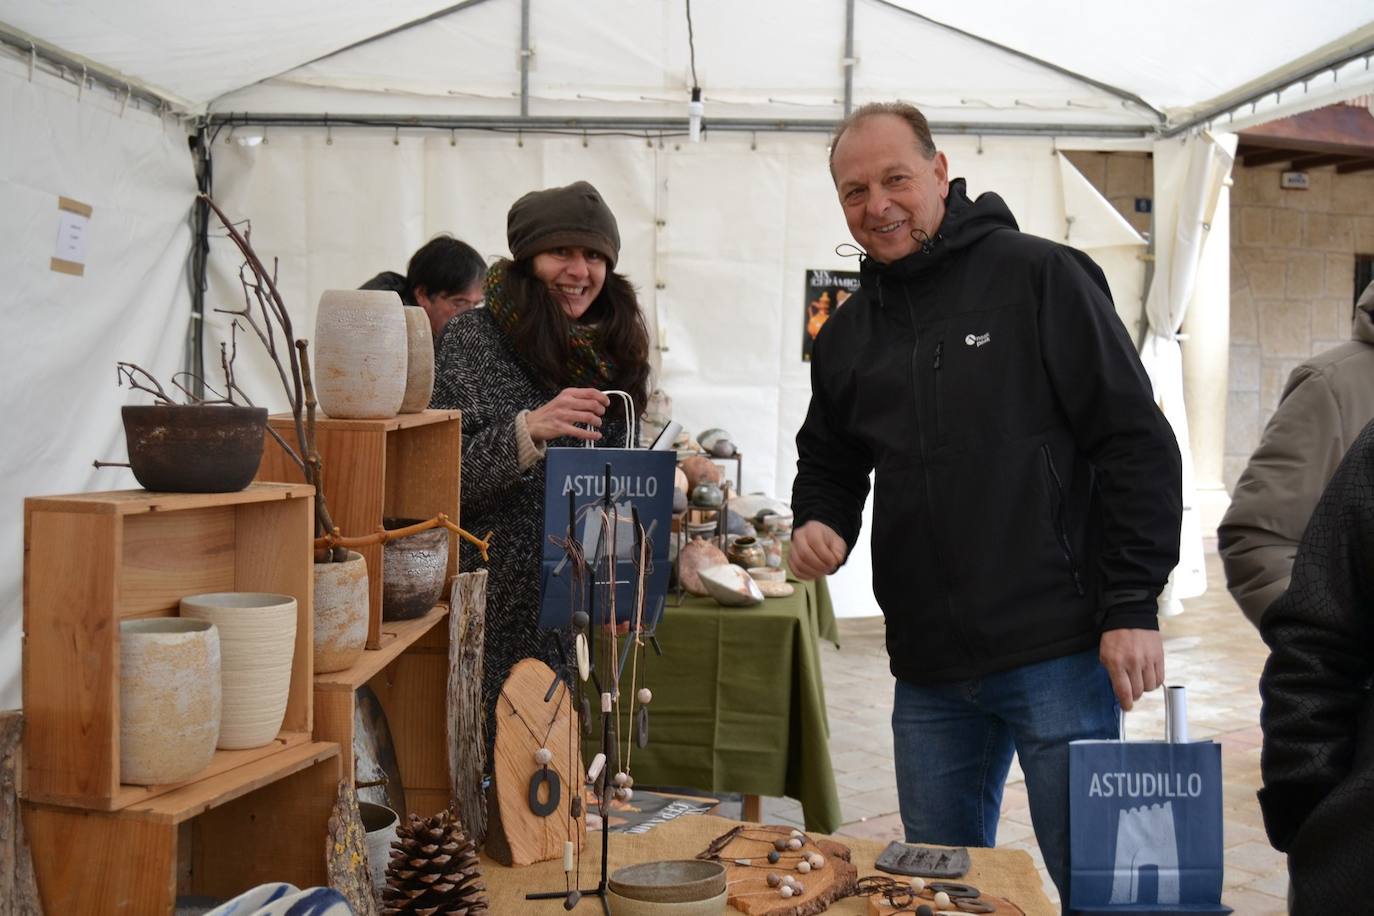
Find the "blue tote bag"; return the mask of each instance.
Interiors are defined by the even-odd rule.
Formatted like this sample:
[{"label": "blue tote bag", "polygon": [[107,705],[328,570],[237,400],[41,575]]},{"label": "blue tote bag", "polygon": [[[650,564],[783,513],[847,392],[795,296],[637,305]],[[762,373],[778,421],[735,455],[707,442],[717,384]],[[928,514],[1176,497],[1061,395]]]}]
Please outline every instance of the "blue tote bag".
[{"label": "blue tote bag", "polygon": [[[644,632],[651,634],[662,612],[669,570],[668,551],[676,457],[674,451],[606,447],[602,448],[549,448],[545,457],[545,518],[542,556],[540,625],[551,628],[568,626],[572,581],[564,549],[555,541],[569,536],[571,512],[571,535],[578,540],[589,564],[613,551],[616,586],[615,601],[617,621],[630,622],[638,580],[635,574],[635,516],[648,533],[651,566],[645,584]],[[627,445],[635,441],[634,424],[627,419]],[[602,509],[612,522],[609,530],[602,526]],[[606,622],[600,615],[603,609],[599,603],[594,612],[598,623]],[[607,567],[603,565],[596,577],[603,576]]]},{"label": "blue tote bag", "polygon": [[1212,741],[1187,742],[1183,687],[1166,688],[1169,741],[1085,740],[1070,743],[1070,909],[1080,913],[1227,913],[1231,910],[1220,903],[1223,875],[1221,747]]}]

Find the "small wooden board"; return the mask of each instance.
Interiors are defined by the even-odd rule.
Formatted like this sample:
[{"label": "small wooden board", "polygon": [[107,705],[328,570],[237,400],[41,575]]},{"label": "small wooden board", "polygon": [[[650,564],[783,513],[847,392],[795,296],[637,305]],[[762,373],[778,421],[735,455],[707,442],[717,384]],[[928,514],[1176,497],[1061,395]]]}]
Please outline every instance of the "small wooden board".
[{"label": "small wooden board", "polygon": [[[579,796],[585,780],[580,751],[580,737],[569,688],[562,684],[547,704],[543,699],[555,676],[552,670],[540,660],[529,658],[515,664],[496,703],[496,735],[493,760],[493,802],[489,815],[486,852],[503,865],[521,866],[563,857],[563,843],[570,838],[579,848],[585,836],[585,815],[569,818],[571,800]],[[538,767],[534,762],[535,754],[545,739],[554,757],[548,768],[557,772],[561,796],[557,810],[546,818],[536,815],[529,807],[529,785]]]},{"label": "small wooden board", "polygon": [[[800,851],[783,853],[785,859],[775,867],[768,867],[767,859],[774,839],[791,837],[792,827],[746,824],[712,856],[726,865],[729,906],[751,916],[809,916],[825,911],[831,903],[852,893],[857,877],[857,868],[850,863],[850,849],[832,840],[806,838]],[[781,875],[791,874],[803,883],[804,894],[783,899],[777,890],[768,886],[767,875],[775,872]],[[826,860],[822,869],[804,875],[796,873],[794,866],[795,857],[809,852],[820,853]],[[750,865],[734,864],[739,858],[752,860]]]},{"label": "small wooden board", "polygon": [[350,778],[346,778],[339,782],[337,798],[328,822],[328,837],[326,847],[328,886],[343,895],[356,916],[379,916],[377,901],[382,889],[374,889],[369,865],[365,831],[359,811],[357,797]]}]

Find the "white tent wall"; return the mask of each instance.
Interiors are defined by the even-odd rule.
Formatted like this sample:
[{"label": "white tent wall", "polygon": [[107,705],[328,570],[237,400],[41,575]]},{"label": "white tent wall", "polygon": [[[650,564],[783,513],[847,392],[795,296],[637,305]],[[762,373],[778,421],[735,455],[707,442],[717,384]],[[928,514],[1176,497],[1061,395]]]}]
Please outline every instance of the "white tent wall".
[{"label": "white tent wall", "polygon": [[[636,284],[658,343],[659,383],[673,398],[675,418],[695,432],[715,425],[731,430],[744,456],[744,488],[789,497],[795,462],[794,438],[810,397],[809,365],[801,360],[806,269],[857,270],[856,261],[836,254],[835,247],[850,240],[828,173],[825,136],[789,134],[716,134],[705,143],[647,143],[643,138],[501,136],[342,129],[271,129],[266,143],[251,147],[228,141],[227,129],[213,146],[216,196],[232,218],[251,218],[255,245],[265,258],[279,258],[281,287],[300,336],[312,336],[316,304],[323,289],[356,286],[381,269],[403,270],[410,253],[436,232],[450,231],[490,257],[506,254],[505,215],[510,203],[526,191],[585,178],[599,187],[617,216],[622,236],[621,270]],[[950,159],[952,175],[967,177],[971,194],[993,189],[1004,197],[1026,231],[1079,244],[1100,255],[1124,314],[1137,316],[1143,272],[1138,235],[1121,231],[1115,211],[1083,182],[1069,184],[1073,205],[1066,211],[1065,181],[1052,139],[936,137]],[[865,537],[852,560],[832,583],[842,614],[874,614]],[[239,377],[254,398],[279,410],[285,405],[278,381],[255,340],[240,338]],[[236,254],[225,239],[213,239],[208,308],[240,306]],[[207,362],[226,333],[227,319],[219,314],[207,319]]]},{"label": "white tent wall", "polygon": [[[0,320],[7,331],[0,339],[0,359],[8,381],[0,395],[0,411],[7,428],[0,457],[0,479],[5,480],[0,536],[0,709],[21,706],[21,675],[23,496],[134,486],[128,471],[92,469],[92,459],[125,460],[120,405],[149,402],[150,398],[115,387],[115,361],[135,361],[165,381],[183,365],[191,309],[186,270],[191,241],[188,218],[196,188],[182,125],[130,107],[96,87],[79,94],[76,85],[0,56],[0,213],[0,269],[11,290],[0,302]],[[58,196],[72,198],[92,207],[84,277],[49,270],[58,234]]]}]

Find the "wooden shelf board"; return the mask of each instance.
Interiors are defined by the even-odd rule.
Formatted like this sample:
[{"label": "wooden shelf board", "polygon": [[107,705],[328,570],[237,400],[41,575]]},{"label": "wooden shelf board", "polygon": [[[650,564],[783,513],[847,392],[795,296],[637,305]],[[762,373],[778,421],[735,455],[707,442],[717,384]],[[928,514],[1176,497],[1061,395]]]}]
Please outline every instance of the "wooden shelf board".
[{"label": "wooden shelf board", "polygon": [[[384,419],[345,419],[317,416],[317,425],[318,429],[369,431],[390,431],[427,425],[461,418],[461,412],[457,410],[445,410],[427,409],[421,412],[402,414]],[[271,426],[279,430],[285,428],[294,429],[294,417],[290,414],[279,414],[270,416],[268,421]]]},{"label": "wooden shelf board", "polygon": [[304,741],[225,772],[193,783],[169,793],[134,804],[118,812],[119,816],[169,823],[180,823],[292,774],[339,755],[339,746],[334,742]]},{"label": "wooden shelf board", "polygon": [[349,668],[341,671],[315,675],[315,689],[346,690],[352,691],[366,683],[447,616],[449,609],[447,603],[440,603],[422,617],[404,621],[383,621],[382,626],[382,645],[380,649],[365,651],[359,661]]},{"label": "wooden shelf board", "polygon": [[107,491],[44,497],[33,497],[25,500],[26,511],[69,512],[128,515],[252,504],[292,498],[308,498],[314,495],[314,488],[307,484],[253,482],[246,489],[233,493],[162,493],[140,490]]}]

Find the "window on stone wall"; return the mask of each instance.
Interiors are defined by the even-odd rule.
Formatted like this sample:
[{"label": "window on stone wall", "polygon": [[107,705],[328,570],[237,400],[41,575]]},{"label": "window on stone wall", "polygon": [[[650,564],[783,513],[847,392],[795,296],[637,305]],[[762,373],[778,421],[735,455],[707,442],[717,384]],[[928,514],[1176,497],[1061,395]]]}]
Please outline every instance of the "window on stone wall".
[{"label": "window on stone wall", "polygon": [[1354,298],[1357,302],[1359,297],[1374,279],[1374,254],[1355,254],[1355,272]]}]

